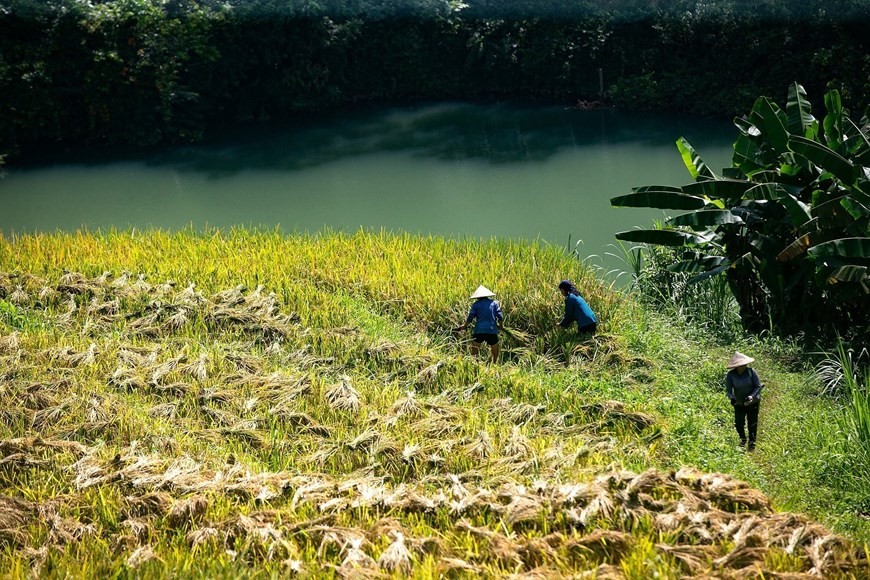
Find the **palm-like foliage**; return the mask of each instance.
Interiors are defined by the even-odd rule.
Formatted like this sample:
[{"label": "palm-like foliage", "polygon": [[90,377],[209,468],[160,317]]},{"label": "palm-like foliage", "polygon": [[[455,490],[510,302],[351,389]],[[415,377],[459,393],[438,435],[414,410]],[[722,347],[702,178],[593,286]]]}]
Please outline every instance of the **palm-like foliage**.
[{"label": "palm-like foliage", "polygon": [[866,117],[856,124],[843,107],[836,89],[824,95],[826,113],[822,120],[815,118],[803,87],[796,83],[790,86],[785,110],[765,96],[757,99],[749,115],[734,119],[740,134],[734,145],[733,164],[719,175],[709,168],[688,142],[681,138],[676,144],[694,181],[681,187],[649,186],[634,189],[631,194],[610,199],[613,206],[691,210],[671,218],[663,229],[634,230],[615,234],[619,240],[683,247],[682,260],[668,267],[674,272],[695,272],[697,281],[723,272],[740,306],[744,327],[757,331],[772,324],[778,330],[788,332],[834,325],[843,330],[866,328],[870,315],[870,123]]}]

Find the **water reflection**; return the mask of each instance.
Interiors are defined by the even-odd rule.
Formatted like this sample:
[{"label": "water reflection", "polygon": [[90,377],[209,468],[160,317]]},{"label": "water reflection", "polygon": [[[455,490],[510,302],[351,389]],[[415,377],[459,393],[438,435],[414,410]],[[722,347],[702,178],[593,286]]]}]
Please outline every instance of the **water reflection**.
[{"label": "water reflection", "polygon": [[[148,162],[158,165],[170,165],[180,170],[204,172],[215,178],[253,169],[278,170],[299,170],[336,162],[344,158],[392,152],[444,161],[477,160],[498,164],[546,161],[564,149],[624,143],[658,145],[673,143],[677,136],[686,136],[691,141],[693,135],[675,134],[674,127],[682,125],[716,149],[729,145],[721,121],[694,120],[690,123],[660,116],[622,113],[610,110],[577,110],[564,108],[499,104],[485,106],[462,103],[451,103],[407,108],[376,108],[337,116],[324,114],[282,123],[248,125],[215,137],[209,143],[179,149],[151,158]],[[720,136],[711,143],[710,135]]]}]

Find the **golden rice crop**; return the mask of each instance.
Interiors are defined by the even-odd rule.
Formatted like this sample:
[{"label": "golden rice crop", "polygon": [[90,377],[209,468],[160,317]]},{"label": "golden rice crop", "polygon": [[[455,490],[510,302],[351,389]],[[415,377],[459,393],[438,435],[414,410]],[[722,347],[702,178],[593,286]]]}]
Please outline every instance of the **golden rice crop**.
[{"label": "golden rice crop", "polygon": [[[633,322],[632,306],[557,247],[501,241],[483,242],[374,233],[285,236],[276,231],[233,230],[207,233],[153,231],[59,234],[0,238],[0,483],[0,574],[11,576],[264,577],[291,573],[348,577],[459,575],[545,577],[576,575],[621,578],[811,574],[848,577],[866,569],[867,554],[847,539],[798,514],[778,513],[763,493],[728,474],[662,470],[655,442],[663,427],[654,409],[612,399],[613,384],[643,361],[620,333]],[[472,359],[449,331],[465,315],[469,292],[482,282],[497,291],[510,325],[501,365]],[[602,335],[582,344],[553,326],[562,305],[553,285],[570,276],[602,317]]]}]

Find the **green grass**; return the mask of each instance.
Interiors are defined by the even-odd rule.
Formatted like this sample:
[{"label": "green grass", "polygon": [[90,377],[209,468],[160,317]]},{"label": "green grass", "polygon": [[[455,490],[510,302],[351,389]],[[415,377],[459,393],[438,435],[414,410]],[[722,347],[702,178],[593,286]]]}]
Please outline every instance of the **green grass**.
[{"label": "green grass", "polygon": [[[849,542],[868,542],[870,526],[860,513],[867,490],[837,405],[815,395],[802,370],[786,370],[794,350],[771,342],[732,345],[755,355],[765,387],[759,448],[752,456],[739,452],[721,385],[729,349],[709,344],[664,321],[603,282],[564,250],[535,243],[459,240],[374,233],[286,236],[274,231],[233,230],[228,232],[112,232],[0,237],[0,487],[0,573],[14,577],[174,576],[267,577],[296,572],[332,576],[382,573],[420,577],[537,573],[556,576],[594,569],[600,577],[640,578],[733,573],[806,572],[815,566],[830,576],[860,575],[867,558]],[[480,283],[496,291],[514,335],[505,335],[500,364],[469,357],[466,336],[451,333],[469,308],[468,294]],[[563,306],[555,284],[571,277],[601,319],[598,336],[583,340],[554,327]],[[851,538],[831,543],[827,530],[811,518]]]}]

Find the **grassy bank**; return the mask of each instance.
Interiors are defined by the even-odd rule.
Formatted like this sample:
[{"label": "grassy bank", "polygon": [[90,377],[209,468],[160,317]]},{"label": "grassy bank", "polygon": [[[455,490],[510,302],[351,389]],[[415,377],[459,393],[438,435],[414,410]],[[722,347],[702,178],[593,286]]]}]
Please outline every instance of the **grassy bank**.
[{"label": "grassy bank", "polygon": [[[838,438],[835,407],[809,394],[800,372],[787,372],[776,360],[790,353],[786,347],[739,345],[756,354],[759,373],[768,384],[758,451],[752,457],[737,451],[721,386],[727,351],[690,339],[604,285],[561,249],[537,244],[459,241],[366,233],[289,237],[273,232],[236,231],[206,234],[146,232],[0,238],[0,387],[4,402],[0,427],[0,573],[16,576],[266,576],[294,572],[343,576],[409,574],[414,576],[536,574],[546,577],[588,570],[601,578],[726,574],[751,577],[772,571],[858,577],[868,568],[862,543],[870,537],[870,527],[854,509],[860,491]],[[496,291],[513,333],[506,337],[500,365],[469,358],[463,337],[449,332],[467,312],[468,294],[480,283]],[[602,319],[598,336],[584,341],[553,327],[562,307],[554,284],[570,276]]]}]

